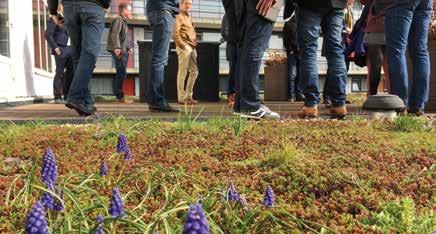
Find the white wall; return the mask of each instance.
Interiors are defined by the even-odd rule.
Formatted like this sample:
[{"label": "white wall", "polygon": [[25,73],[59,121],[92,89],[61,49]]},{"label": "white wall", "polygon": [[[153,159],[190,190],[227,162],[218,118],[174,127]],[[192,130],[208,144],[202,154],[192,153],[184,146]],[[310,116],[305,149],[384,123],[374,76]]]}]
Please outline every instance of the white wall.
[{"label": "white wall", "polygon": [[34,62],[33,30],[32,7],[32,1],[17,1],[9,0],[10,45],[10,58],[0,56],[0,102],[9,102],[25,100],[33,97],[52,96],[52,86],[54,73],[41,72],[33,68]]}]

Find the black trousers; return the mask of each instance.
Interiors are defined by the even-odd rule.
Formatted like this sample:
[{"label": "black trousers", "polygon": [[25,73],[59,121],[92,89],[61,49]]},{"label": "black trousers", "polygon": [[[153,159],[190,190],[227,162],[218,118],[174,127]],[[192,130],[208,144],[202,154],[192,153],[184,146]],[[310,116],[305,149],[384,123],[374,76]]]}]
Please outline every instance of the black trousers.
[{"label": "black trousers", "polygon": [[55,55],[56,70],[53,84],[53,92],[55,99],[62,99],[62,98],[66,99],[74,76],[74,67],[72,57],[69,48],[63,48],[61,56]]}]

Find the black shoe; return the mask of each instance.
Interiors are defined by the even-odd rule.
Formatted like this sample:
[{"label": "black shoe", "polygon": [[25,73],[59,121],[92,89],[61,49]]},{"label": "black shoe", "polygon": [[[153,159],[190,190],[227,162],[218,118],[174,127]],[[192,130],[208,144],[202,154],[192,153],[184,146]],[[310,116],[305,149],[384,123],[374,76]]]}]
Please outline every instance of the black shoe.
[{"label": "black shoe", "polygon": [[80,116],[90,116],[94,113],[94,109],[90,110],[90,108],[89,108],[83,104],[79,104],[70,102],[67,102],[65,105],[66,107],[70,109],[74,109]]},{"label": "black shoe", "polygon": [[304,102],[305,100],[305,98],[303,94],[297,94],[295,101],[298,102]]},{"label": "black shoe", "polygon": [[407,113],[411,115],[414,115],[418,117],[423,116],[425,114],[423,109],[419,108],[411,108],[407,110]]},{"label": "black shoe", "polygon": [[149,110],[152,112],[168,112],[166,113],[175,112],[179,112],[179,110],[174,108],[167,104],[163,104],[161,105],[149,105]]},{"label": "black shoe", "polygon": [[289,100],[287,101],[292,103],[296,101],[295,97],[290,97],[287,99]]},{"label": "black shoe", "polygon": [[324,103],[327,107],[331,107],[332,105],[332,103],[330,99],[324,99],[323,101],[323,105]]}]

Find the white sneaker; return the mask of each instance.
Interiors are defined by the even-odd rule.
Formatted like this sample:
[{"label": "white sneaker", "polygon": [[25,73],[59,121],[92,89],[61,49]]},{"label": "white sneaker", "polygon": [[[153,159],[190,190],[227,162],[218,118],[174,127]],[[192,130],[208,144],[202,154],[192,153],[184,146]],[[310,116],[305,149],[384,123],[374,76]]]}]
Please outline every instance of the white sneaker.
[{"label": "white sneaker", "polygon": [[248,113],[249,114],[242,114],[241,112],[240,116],[244,118],[251,119],[259,120],[264,119],[272,119],[276,120],[280,119],[280,115],[277,113],[270,110],[267,106],[261,105],[259,109],[257,111]]}]

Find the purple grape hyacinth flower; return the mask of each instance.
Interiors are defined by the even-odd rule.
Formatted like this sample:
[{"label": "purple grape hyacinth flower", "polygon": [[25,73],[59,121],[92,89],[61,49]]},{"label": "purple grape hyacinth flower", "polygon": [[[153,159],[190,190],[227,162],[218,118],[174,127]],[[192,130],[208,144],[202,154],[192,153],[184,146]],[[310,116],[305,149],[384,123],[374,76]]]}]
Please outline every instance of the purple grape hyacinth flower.
[{"label": "purple grape hyacinth flower", "polygon": [[202,205],[200,204],[194,204],[190,206],[185,222],[184,228],[182,234],[208,234],[210,233],[208,223],[206,217],[203,212]]},{"label": "purple grape hyacinth flower", "polygon": [[[64,206],[62,202],[58,198],[54,197],[53,206],[52,210],[60,212],[64,211]],[[56,195],[61,199],[63,199],[63,193],[60,189],[56,188],[55,191]]]},{"label": "purple grape hyacinth flower", "polygon": [[237,191],[236,188],[233,183],[229,186],[227,193],[227,200],[230,201],[239,201],[240,197],[240,196]]},{"label": "purple grape hyacinth flower", "polygon": [[40,201],[44,208],[49,209],[53,209],[54,202],[54,198],[53,197],[50,193],[46,192],[45,191],[41,197]]},{"label": "purple grape hyacinth flower", "polygon": [[96,219],[97,225],[98,225],[96,230],[95,234],[104,234],[103,226],[104,218],[100,215],[98,215]]},{"label": "purple grape hyacinth flower", "polygon": [[100,176],[103,176],[101,177],[107,176],[108,172],[108,168],[106,162],[102,161],[100,167]]},{"label": "purple grape hyacinth flower", "polygon": [[118,137],[117,150],[118,153],[125,153],[128,148],[127,139],[127,138],[124,134],[120,134]]},{"label": "purple grape hyacinth flower", "polygon": [[43,204],[39,201],[34,204],[27,216],[26,227],[25,226],[26,233],[43,234],[48,234],[48,224],[45,215]]},{"label": "purple grape hyacinth flower", "polygon": [[41,171],[41,179],[44,184],[48,187],[52,187],[55,185],[57,178],[57,166],[55,157],[52,150],[49,147],[45,152],[43,158],[42,166]]},{"label": "purple grape hyacinth flower", "polygon": [[123,153],[124,155],[124,159],[125,161],[129,161],[131,158],[131,152],[127,142],[127,138],[124,134],[120,134],[118,138],[117,148],[117,152],[119,153]]},{"label": "purple grape hyacinth flower", "polygon": [[263,203],[266,207],[270,208],[275,206],[275,196],[273,191],[271,187],[272,186],[267,186],[267,188],[265,192],[264,197]]},{"label": "purple grape hyacinth flower", "polygon": [[114,188],[112,192],[112,196],[111,198],[109,212],[112,217],[115,218],[123,216],[125,214],[124,210],[124,206],[120,191],[119,190],[118,188]]}]

